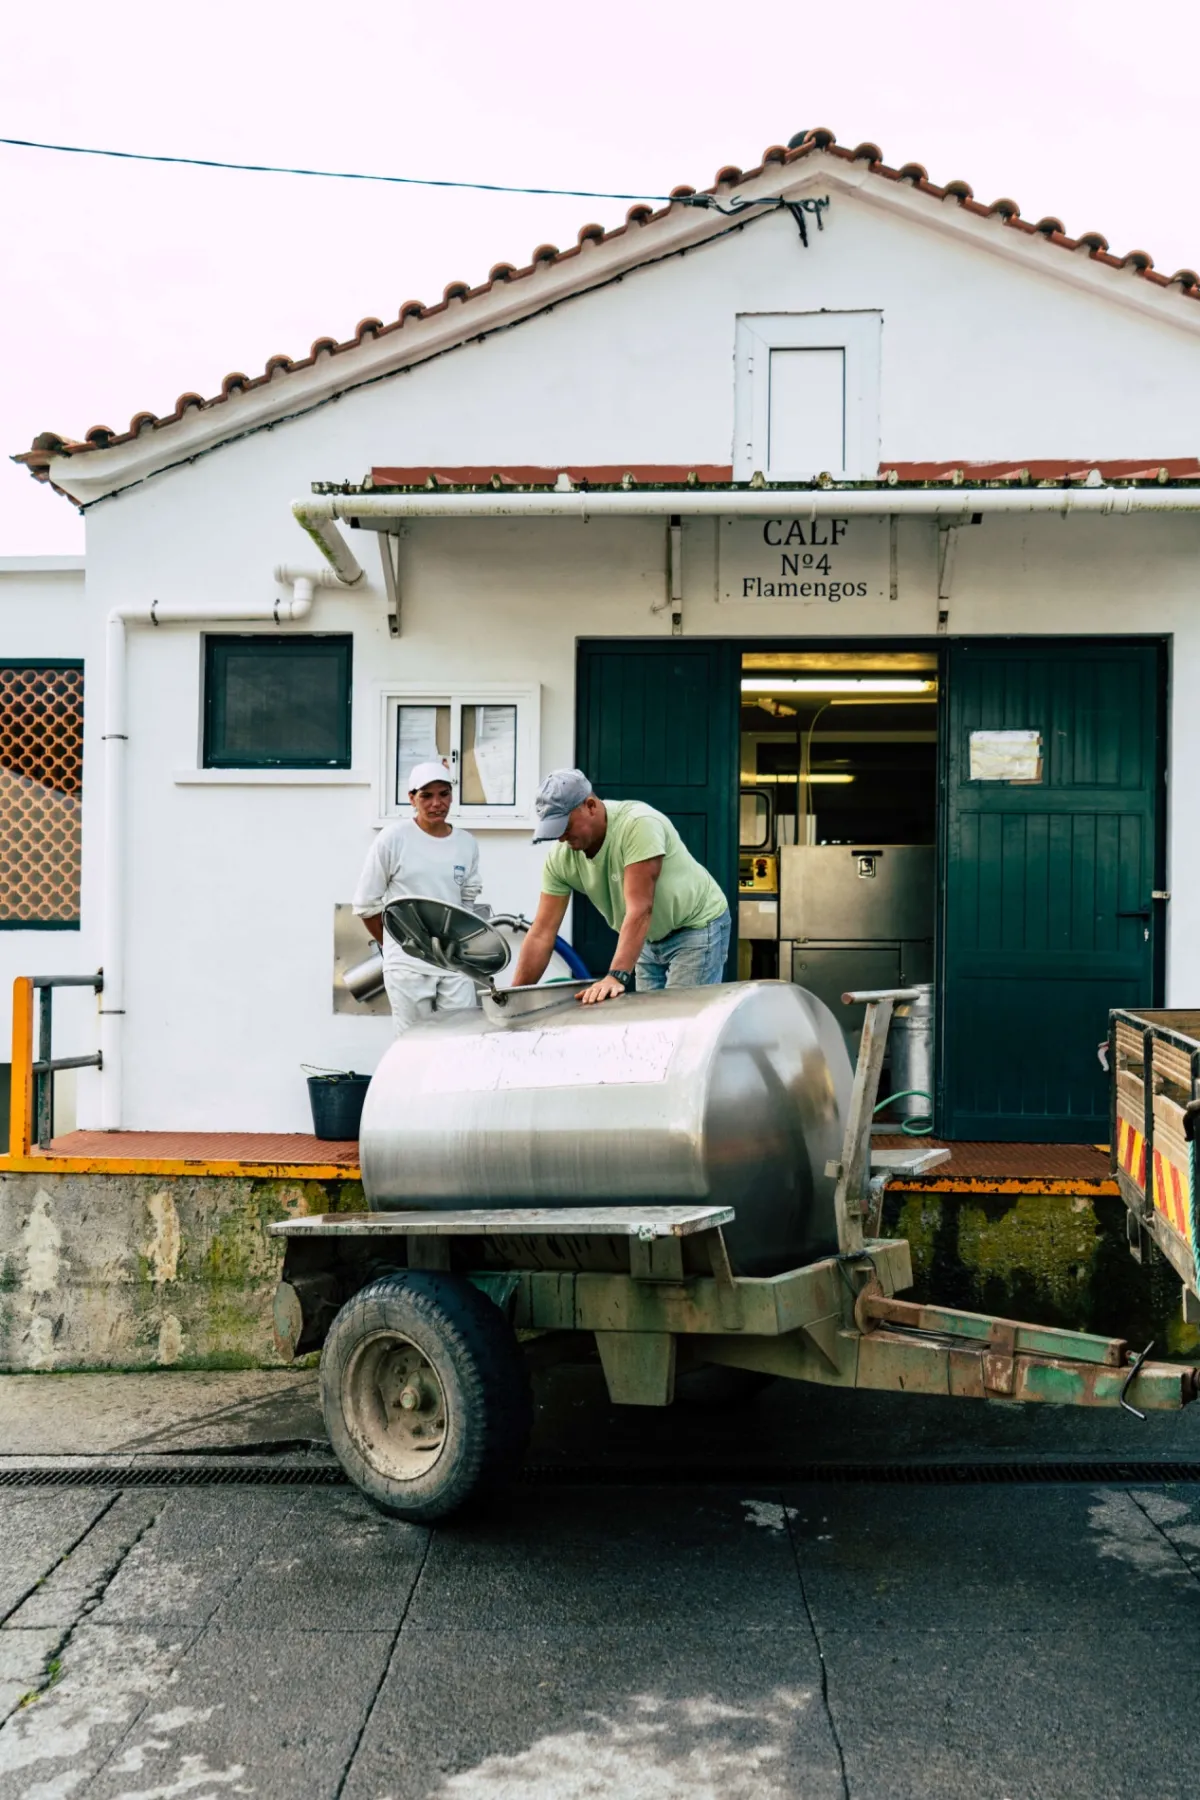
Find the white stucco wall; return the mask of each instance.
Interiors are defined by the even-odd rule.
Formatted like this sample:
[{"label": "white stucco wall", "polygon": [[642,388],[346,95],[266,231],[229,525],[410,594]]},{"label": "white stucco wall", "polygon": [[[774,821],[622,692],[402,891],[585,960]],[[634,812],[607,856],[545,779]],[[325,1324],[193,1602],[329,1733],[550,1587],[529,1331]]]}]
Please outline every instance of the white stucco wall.
[{"label": "white stucco wall", "polygon": [[[512,329],[157,477],[88,511],[88,631],[115,604],[270,603],[273,565],[313,561],[289,511],[313,480],[359,479],[372,465],[730,461],[734,330],[737,313],[869,308],[883,311],[882,453],[885,458],[1163,457],[1193,453],[1200,394],[1200,338],[1054,280],[1055,249],[1047,246],[1045,277],[840,196],[805,252],[789,218],[777,216]],[[330,997],[332,905],[349,897],[375,818],[379,686],[396,682],[541,684],[543,768],[573,759],[575,643],[580,636],[663,635],[663,523],[418,522],[402,542],[403,636],[389,639],[373,538],[353,538],[371,580],[366,591],[319,595],[307,628],[355,634],[354,770],[339,785],[298,785],[257,775],[243,784],[179,785],[173,776],[198,762],[201,633],[185,627],[129,633],[130,785],[126,1120],[131,1127],[305,1129],[308,1117],[300,1062],[371,1068],[389,1037],[387,1021],[332,1015]],[[951,633],[1146,633],[1172,636],[1175,691],[1187,697],[1200,664],[1200,519],[986,521],[962,532],[950,611]],[[931,638],[937,619],[934,526],[910,520],[901,524],[897,603],[724,605],[714,599],[712,525],[688,525],[685,538],[685,633],[711,636]],[[1200,759],[1200,722],[1188,703],[1172,707],[1170,998],[1179,1003],[1200,991],[1200,879],[1184,774]],[[539,857],[522,833],[480,832],[487,899],[526,912],[535,903]],[[96,924],[99,869],[86,861],[85,924]]]}]

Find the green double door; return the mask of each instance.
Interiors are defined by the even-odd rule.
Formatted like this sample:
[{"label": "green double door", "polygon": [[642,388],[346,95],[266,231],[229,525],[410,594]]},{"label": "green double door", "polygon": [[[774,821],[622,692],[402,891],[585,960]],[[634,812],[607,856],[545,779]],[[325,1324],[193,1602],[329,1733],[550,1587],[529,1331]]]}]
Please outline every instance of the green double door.
[{"label": "green double door", "polygon": [[[740,656],[732,645],[716,642],[581,642],[577,690],[577,761],[601,796],[645,801],[670,817],[689,850],[723,885],[736,919],[737,871],[738,722]],[[616,939],[590,904],[581,900],[574,909],[573,943],[591,971],[608,969]],[[736,966],[736,945],[731,943],[730,978]]]},{"label": "green double door", "polygon": [[[1108,1131],[1106,1079],[1096,1055],[1110,1008],[1153,1003],[1161,988],[1163,858],[1162,647],[1142,641],[963,641],[946,647],[942,676],[938,984],[937,1130],[951,1140],[1102,1142]],[[577,759],[601,794],[643,799],[670,815],[692,852],[718,877],[736,910],[740,645],[689,641],[580,643],[577,697]],[[591,907],[581,902],[575,913],[574,942],[592,970],[607,968],[615,940]],[[1017,780],[995,775],[994,755],[1015,751]]]},{"label": "green double door", "polygon": [[[1096,1055],[1110,1008],[1153,1004],[1161,959],[1163,831],[1161,649],[1138,642],[1011,641],[954,644],[949,650],[942,726],[945,780],[942,815],[943,893],[940,976],[939,1130],[951,1140],[1103,1142],[1108,1136],[1107,1080]],[[1014,779],[995,778],[996,751],[1025,758]],[[995,732],[1022,734],[996,741]]]}]

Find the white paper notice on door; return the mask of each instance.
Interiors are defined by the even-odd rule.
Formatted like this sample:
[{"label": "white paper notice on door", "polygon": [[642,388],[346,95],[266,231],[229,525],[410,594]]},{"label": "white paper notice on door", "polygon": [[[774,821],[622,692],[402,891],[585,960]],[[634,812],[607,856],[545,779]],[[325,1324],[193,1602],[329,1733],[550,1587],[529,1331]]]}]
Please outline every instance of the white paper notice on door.
[{"label": "white paper notice on door", "polygon": [[1000,730],[981,730],[972,730],[969,739],[969,781],[1001,781],[1011,783],[1040,783],[1042,779],[1042,737],[1039,731],[1022,729]]}]

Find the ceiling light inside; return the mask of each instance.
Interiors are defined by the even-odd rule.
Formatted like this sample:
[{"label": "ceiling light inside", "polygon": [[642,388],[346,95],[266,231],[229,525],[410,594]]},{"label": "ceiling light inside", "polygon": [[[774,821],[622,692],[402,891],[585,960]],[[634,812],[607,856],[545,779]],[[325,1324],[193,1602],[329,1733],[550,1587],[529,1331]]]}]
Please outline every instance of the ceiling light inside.
[{"label": "ceiling light inside", "polygon": [[936,692],[936,680],[909,676],[816,676],[788,677],[755,676],[742,678],[741,692],[778,694],[807,693],[816,695],[833,694],[930,694]]},{"label": "ceiling light inside", "polygon": [[795,784],[799,779],[806,785],[845,785],[856,781],[856,776],[851,773],[816,772],[799,775],[793,773],[743,774],[741,778],[741,787],[750,788],[766,785]]}]

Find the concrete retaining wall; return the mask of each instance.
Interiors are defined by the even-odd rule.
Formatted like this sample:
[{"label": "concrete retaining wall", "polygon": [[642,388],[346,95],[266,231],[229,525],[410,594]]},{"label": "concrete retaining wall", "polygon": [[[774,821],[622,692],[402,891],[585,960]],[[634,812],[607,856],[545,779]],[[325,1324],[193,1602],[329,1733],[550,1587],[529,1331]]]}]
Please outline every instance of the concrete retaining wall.
[{"label": "concrete retaining wall", "polygon": [[280,1362],[272,1341],[271,1302],[282,1261],[282,1243],[267,1236],[266,1224],[283,1216],[362,1208],[361,1183],[194,1177],[41,1174],[0,1176],[0,1370],[169,1368],[198,1369],[274,1366]]},{"label": "concrete retaining wall", "polygon": [[[272,1340],[271,1301],[282,1260],[282,1245],[266,1235],[266,1224],[285,1215],[359,1209],[364,1203],[359,1182],[278,1181],[244,1178],[41,1175],[0,1176],[0,1370],[267,1367],[279,1362]],[[1200,1334],[1181,1322],[1179,1281],[1163,1262],[1139,1267],[1126,1250],[1123,1206],[1116,1198],[1024,1197],[997,1198],[913,1192],[889,1194],[883,1219],[886,1234],[909,1237],[918,1297],[987,1312],[1124,1336],[1138,1349],[1154,1338],[1159,1354],[1194,1355]]]},{"label": "concrete retaining wall", "polygon": [[984,1196],[913,1191],[888,1193],[882,1222],[885,1235],[909,1238],[914,1272],[913,1297],[965,1309],[1122,1337],[1139,1350],[1153,1339],[1157,1355],[1193,1358],[1200,1344],[1200,1330],[1183,1323],[1180,1280],[1155,1249],[1141,1266],[1127,1250],[1125,1204],[1116,1196]]}]

